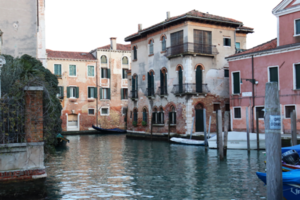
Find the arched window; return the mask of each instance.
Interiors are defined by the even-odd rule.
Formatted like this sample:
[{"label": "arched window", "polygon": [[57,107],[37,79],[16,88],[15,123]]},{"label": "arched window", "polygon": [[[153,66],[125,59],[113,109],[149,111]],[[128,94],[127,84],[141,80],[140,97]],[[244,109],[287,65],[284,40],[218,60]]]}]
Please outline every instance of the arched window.
[{"label": "arched window", "polygon": [[163,95],[167,95],[167,71],[164,67],[164,69],[160,70],[160,95],[165,96]]},{"label": "arched window", "polygon": [[133,48],[133,54],[134,60],[137,60],[137,49],[135,45]]},{"label": "arched window", "polygon": [[151,70],[148,74],[148,87],[147,94],[148,92],[147,96],[150,97],[154,97],[154,72]]},{"label": "arched window", "polygon": [[159,119],[157,120],[159,125],[160,124],[164,124],[164,112],[162,107],[161,107],[158,114],[157,113],[158,117],[157,118]]},{"label": "arched window", "polygon": [[134,114],[133,123],[134,121],[137,125],[138,118],[138,115],[137,108],[135,108],[134,110]]},{"label": "arched window", "polygon": [[152,118],[152,122],[153,124],[157,124],[158,123],[157,116],[158,112],[157,114],[157,108],[155,108],[153,109]]},{"label": "arched window", "polygon": [[149,55],[152,55],[153,53],[153,40],[150,40],[149,47]]},{"label": "arched window", "polygon": [[143,125],[147,125],[147,111],[145,107],[143,110],[143,123],[142,121]]},{"label": "arched window", "polygon": [[166,51],[166,39],[163,35],[162,40],[162,51]]},{"label": "arched window", "polygon": [[178,74],[178,88],[179,94],[182,94],[183,92],[183,74],[182,67],[179,67]]},{"label": "arched window", "polygon": [[102,55],[101,58],[101,63],[103,64],[107,64],[107,57],[104,55]]},{"label": "arched window", "polygon": [[174,105],[173,107],[172,105],[170,111],[169,116],[170,124],[176,124],[176,113]]},{"label": "arched window", "polygon": [[122,64],[124,65],[128,65],[128,59],[125,55],[122,59]]}]

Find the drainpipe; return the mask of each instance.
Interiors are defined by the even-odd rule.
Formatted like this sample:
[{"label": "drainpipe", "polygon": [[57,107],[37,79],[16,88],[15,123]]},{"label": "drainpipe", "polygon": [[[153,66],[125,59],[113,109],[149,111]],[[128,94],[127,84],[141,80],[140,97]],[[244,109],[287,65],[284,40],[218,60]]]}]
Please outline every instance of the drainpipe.
[{"label": "drainpipe", "polygon": [[253,79],[252,88],[252,98],[253,102],[252,107],[252,130],[254,133],[254,109],[255,105],[254,92],[254,84],[255,86],[254,77],[254,57],[252,54],[252,81]]},{"label": "drainpipe", "polygon": [[[98,64],[98,60],[96,60],[96,71],[95,69],[96,73],[96,89],[97,91],[96,91],[98,94],[98,91],[99,91],[99,96],[100,98],[100,91],[98,90]],[[96,125],[98,128],[98,115],[99,113],[98,110],[99,112],[98,107],[98,95],[97,95],[96,102]],[[96,53],[96,59],[97,57],[97,51]]]}]

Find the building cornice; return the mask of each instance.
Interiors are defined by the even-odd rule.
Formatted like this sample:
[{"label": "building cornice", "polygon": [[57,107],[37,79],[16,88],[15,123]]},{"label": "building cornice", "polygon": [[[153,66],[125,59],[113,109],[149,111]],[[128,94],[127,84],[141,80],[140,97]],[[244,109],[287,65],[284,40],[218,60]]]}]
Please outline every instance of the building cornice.
[{"label": "building cornice", "polygon": [[[119,50],[105,49],[97,49],[97,51],[106,52],[121,53],[131,53],[130,49],[129,51],[125,50]],[[93,50],[92,52],[94,52]]]},{"label": "building cornice", "polygon": [[283,9],[287,6],[293,1],[291,0],[287,0],[289,1],[284,2],[274,9],[272,13],[277,17],[284,15],[293,13],[299,11],[300,11],[300,5],[291,7],[286,9]]},{"label": "building cornice", "polygon": [[57,60],[72,61],[87,62],[97,62],[97,60],[90,60],[78,59],[64,58],[55,58],[51,57],[50,59],[48,56],[47,60]]}]

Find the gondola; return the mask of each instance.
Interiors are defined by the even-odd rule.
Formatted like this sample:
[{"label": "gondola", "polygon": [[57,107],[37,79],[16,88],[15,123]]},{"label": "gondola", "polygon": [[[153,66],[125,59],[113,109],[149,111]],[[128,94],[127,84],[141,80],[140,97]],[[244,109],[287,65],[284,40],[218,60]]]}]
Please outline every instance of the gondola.
[{"label": "gondola", "polygon": [[58,133],[56,137],[57,139],[57,146],[65,146],[68,142],[69,144],[69,140],[59,133],[59,135]]},{"label": "gondola", "polygon": [[126,130],[116,128],[112,129],[105,129],[92,125],[93,128],[98,131],[104,134],[110,134],[108,133],[115,134],[123,134],[127,132]]}]

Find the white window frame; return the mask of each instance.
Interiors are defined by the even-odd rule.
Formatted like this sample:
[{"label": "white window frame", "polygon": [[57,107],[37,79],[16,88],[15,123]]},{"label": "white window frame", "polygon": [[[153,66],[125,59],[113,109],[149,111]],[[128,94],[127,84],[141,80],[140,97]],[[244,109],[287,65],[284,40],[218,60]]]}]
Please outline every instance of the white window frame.
[{"label": "white window frame", "polygon": [[63,72],[62,67],[63,65],[60,63],[54,63],[53,66],[53,73],[55,76],[55,65],[61,65],[61,77],[62,75],[62,70]]},{"label": "white window frame", "polygon": [[280,79],[279,66],[268,66],[268,82],[270,82],[270,68],[277,68],[278,76],[278,91],[280,88]]},{"label": "white window frame", "polygon": [[[78,75],[77,70],[77,65],[75,64],[69,64],[68,72],[68,76],[71,77],[77,77],[77,73]],[[74,76],[70,75],[70,67],[71,65],[75,65],[76,71],[76,75]]]},{"label": "white window frame", "polygon": [[[96,69],[95,65],[87,65],[87,77],[93,78],[94,77],[95,77],[95,67]],[[93,66],[94,68],[94,76],[93,76],[89,76],[88,71],[89,66]]]},{"label": "white window frame", "polygon": [[300,20],[300,18],[296,19],[294,19],[294,37],[296,37],[300,36],[300,34],[296,34],[296,21],[299,20]]},{"label": "white window frame", "polygon": [[88,86],[87,88],[88,90],[87,91],[89,91],[89,88],[94,88],[94,95],[93,96],[95,97],[88,97],[88,92],[87,93],[87,98],[90,99],[95,99],[96,98],[95,95],[95,88],[97,87],[92,86]]},{"label": "white window frame", "polygon": [[[238,107],[233,107],[233,119],[236,120],[242,120],[242,107],[240,106],[236,106]],[[235,108],[240,108],[241,114],[241,118],[236,118],[235,115]]]},{"label": "white window frame", "polygon": [[300,89],[297,89],[296,86],[296,70],[295,69],[296,65],[300,65],[300,63],[294,63],[293,66],[293,89],[296,90],[300,90]]},{"label": "white window frame", "polygon": [[[241,86],[241,72],[239,71],[232,71],[231,74],[231,81],[232,95],[240,95],[242,93]],[[237,73],[238,72],[240,76],[239,75],[240,81],[239,79],[240,89],[240,93],[234,93],[234,86],[233,73]]]},{"label": "white window frame", "polygon": [[296,115],[297,117],[297,105],[295,104],[288,104],[284,105],[284,119],[292,119],[290,118],[286,118],[286,107],[289,106],[294,106],[295,107]]},{"label": "white window frame", "polygon": [[[100,100],[111,100],[107,98],[108,94],[107,96],[108,92],[108,89],[110,88],[102,88],[102,99]],[[106,94],[106,98],[104,98],[104,90],[107,91]]]},{"label": "white window frame", "polygon": [[[103,116],[109,116],[110,114],[110,107],[101,107],[100,110],[100,115]],[[102,109],[108,109],[108,113],[106,114],[104,114],[102,113]]]},{"label": "white window frame", "polygon": [[[70,97],[69,98],[77,99],[76,95],[74,98],[74,96],[73,90],[71,90],[71,88],[76,88],[79,86],[67,86],[70,88]],[[75,90],[76,90],[77,89],[75,89]],[[72,91],[72,92],[71,93],[71,91]],[[71,94],[72,94],[72,95],[71,96]],[[79,96],[79,95],[78,94],[78,96]]]},{"label": "white window frame", "polygon": [[[223,47],[231,48],[232,46],[232,43],[231,45],[231,46],[225,46],[224,41],[225,37],[226,38],[231,40],[231,44],[232,42],[232,41],[231,37],[229,37],[223,36]],[[234,46],[235,48],[235,43]]]},{"label": "white window frame", "polygon": [[[256,108],[259,107],[266,107],[263,105],[257,105],[259,106],[255,106],[255,121],[256,119],[257,113]],[[260,120],[264,120],[264,118],[257,118]]]},{"label": "white window frame", "polygon": [[[95,109],[93,108],[88,108],[88,115],[90,116],[94,116],[95,114]],[[94,110],[94,114],[90,114],[89,111],[90,110]]]}]

